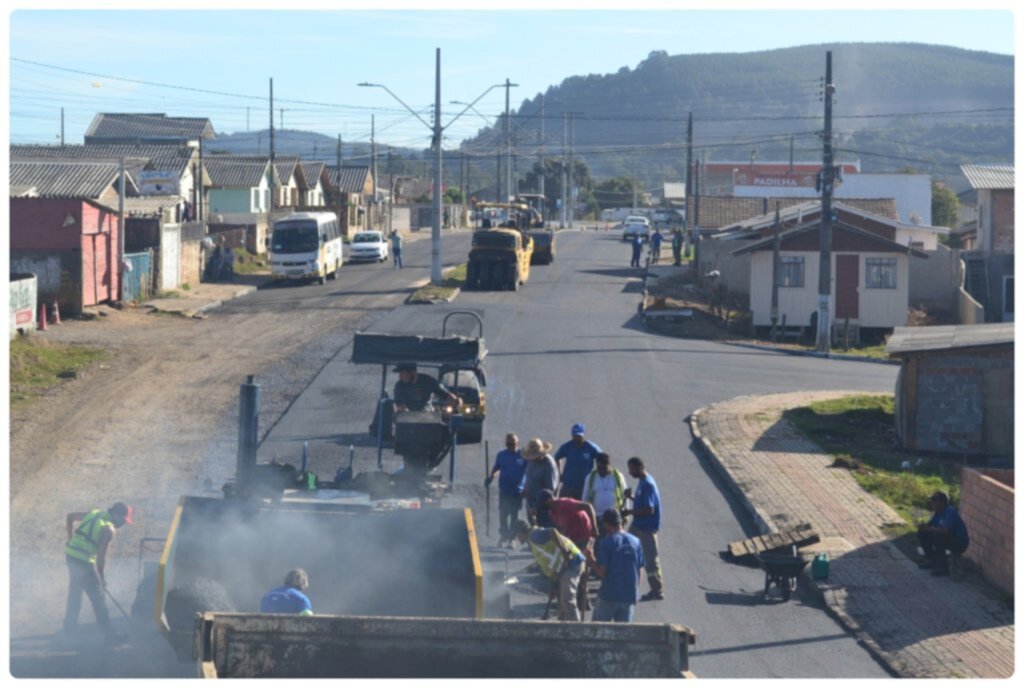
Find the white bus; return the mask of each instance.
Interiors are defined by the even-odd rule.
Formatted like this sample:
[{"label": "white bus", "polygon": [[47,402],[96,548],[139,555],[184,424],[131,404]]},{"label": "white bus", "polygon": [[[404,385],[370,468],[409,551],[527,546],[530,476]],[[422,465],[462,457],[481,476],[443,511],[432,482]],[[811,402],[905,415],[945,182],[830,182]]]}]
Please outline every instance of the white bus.
[{"label": "white bus", "polygon": [[271,270],[273,278],[293,280],[315,279],[322,285],[326,279],[336,279],[338,269],[343,265],[343,254],[341,234],[337,216],[331,212],[308,212],[291,214],[275,222],[270,243]]}]

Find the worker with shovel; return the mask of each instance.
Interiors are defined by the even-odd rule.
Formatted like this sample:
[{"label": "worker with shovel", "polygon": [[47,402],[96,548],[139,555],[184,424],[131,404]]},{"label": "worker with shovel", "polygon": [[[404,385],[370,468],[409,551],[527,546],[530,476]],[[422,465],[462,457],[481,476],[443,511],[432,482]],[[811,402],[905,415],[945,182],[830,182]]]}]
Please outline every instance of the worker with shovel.
[{"label": "worker with shovel", "polygon": [[[118,501],[106,510],[97,509],[87,512],[67,513],[66,524],[68,540],[65,551],[70,581],[66,612],[63,628],[64,633],[70,635],[76,630],[81,606],[81,596],[83,591],[90,600],[98,624],[108,642],[115,645],[124,642],[126,636],[114,632],[103,595],[106,591],[105,568],[109,548],[118,528],[132,523],[132,507]],[[78,528],[74,529],[75,522],[79,522]]]},{"label": "worker with shovel", "polygon": [[552,587],[543,619],[547,618],[551,603],[557,593],[559,609],[559,621],[582,621],[577,599],[577,589],[586,561],[584,555],[570,540],[553,528],[532,528],[524,521],[518,520],[514,528],[516,538],[521,543],[528,543],[531,551],[543,575],[551,581]]}]

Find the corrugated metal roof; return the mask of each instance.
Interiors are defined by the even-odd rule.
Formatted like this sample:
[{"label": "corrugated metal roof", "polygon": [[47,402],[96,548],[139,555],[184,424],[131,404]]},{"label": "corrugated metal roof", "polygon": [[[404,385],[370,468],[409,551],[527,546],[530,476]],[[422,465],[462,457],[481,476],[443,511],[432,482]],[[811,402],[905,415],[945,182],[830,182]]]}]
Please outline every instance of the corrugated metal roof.
[{"label": "corrugated metal roof", "polygon": [[961,164],[961,170],[973,189],[1014,189],[1014,166],[1011,162],[1006,164]]},{"label": "corrugated metal roof", "polygon": [[304,177],[308,186],[312,188],[316,186],[326,168],[326,164],[321,161],[304,161],[300,163]]},{"label": "corrugated metal roof", "polygon": [[[766,218],[770,218],[769,222],[774,221],[774,210],[776,201],[780,204],[781,213],[785,214],[788,208],[804,207],[806,213],[820,211],[820,200],[803,198],[768,198],[769,213],[765,215],[765,199],[757,197],[723,197],[701,196],[699,201],[700,207],[700,230],[727,229],[739,228]],[[899,217],[895,199],[843,199],[841,203],[834,203],[837,207],[844,206],[852,210],[871,215],[895,225]],[[694,197],[689,197],[687,204],[691,224],[695,218],[697,201]]]},{"label": "corrugated metal roof", "polygon": [[[11,188],[33,186],[37,196],[45,198],[70,198],[94,200],[100,197],[116,183],[120,173],[119,163],[109,162],[65,161],[12,161],[10,163],[10,177],[9,184]],[[127,191],[137,194],[137,188],[128,174]]]},{"label": "corrugated metal roof", "polygon": [[50,146],[46,145],[10,145],[11,159],[69,159],[100,161],[111,161],[123,158],[142,159],[147,162],[146,168],[152,170],[170,171],[180,174],[184,172],[193,158],[197,153],[196,149],[186,146],[147,144],[87,144],[83,145]]},{"label": "corrugated metal roof", "polygon": [[256,156],[224,156],[204,156],[204,166],[209,174],[211,186],[219,188],[249,188],[258,187],[269,165],[269,159]]},{"label": "corrugated metal roof", "polygon": [[338,166],[327,166],[331,180],[338,186],[340,191],[344,193],[363,193],[365,188],[370,171],[369,166],[342,166],[340,169],[340,175]]},{"label": "corrugated metal roof", "polygon": [[142,217],[159,217],[164,209],[172,209],[180,199],[178,196],[138,196],[138,197],[125,197],[125,212],[127,216]]},{"label": "corrugated metal roof", "polygon": [[[278,176],[282,181],[282,183],[287,183],[297,171],[301,176],[301,169],[299,169],[299,160],[298,156],[275,156],[274,164],[277,171]],[[299,180],[300,183],[304,181],[304,178]]]},{"label": "corrugated metal roof", "polygon": [[184,140],[213,139],[216,137],[212,124],[208,118],[186,117],[170,117],[162,113],[97,113],[84,136],[88,139],[134,139],[145,140],[149,139]]},{"label": "corrugated metal roof", "polygon": [[988,324],[920,327],[897,327],[887,342],[886,350],[889,355],[902,354],[919,351],[966,348],[1012,344],[1014,340],[1014,323],[990,323]]}]

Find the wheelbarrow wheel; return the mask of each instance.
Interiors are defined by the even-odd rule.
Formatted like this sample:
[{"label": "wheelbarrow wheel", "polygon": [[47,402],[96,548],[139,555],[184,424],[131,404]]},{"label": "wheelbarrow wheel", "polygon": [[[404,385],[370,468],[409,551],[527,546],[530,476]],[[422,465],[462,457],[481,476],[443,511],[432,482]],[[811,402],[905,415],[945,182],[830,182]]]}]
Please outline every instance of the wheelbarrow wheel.
[{"label": "wheelbarrow wheel", "polygon": [[789,601],[791,597],[792,589],[796,580],[788,578],[784,578],[781,585],[782,589],[782,595],[783,601]]}]

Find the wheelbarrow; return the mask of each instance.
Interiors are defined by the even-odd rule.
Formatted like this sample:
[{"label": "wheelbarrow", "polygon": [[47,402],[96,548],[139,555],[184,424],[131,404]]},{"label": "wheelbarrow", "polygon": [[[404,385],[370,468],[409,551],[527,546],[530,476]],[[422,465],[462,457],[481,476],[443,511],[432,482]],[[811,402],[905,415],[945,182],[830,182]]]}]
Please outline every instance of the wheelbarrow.
[{"label": "wheelbarrow", "polygon": [[765,583],[764,596],[767,600],[770,588],[774,584],[781,590],[783,601],[788,601],[797,585],[797,578],[808,564],[810,559],[794,554],[782,554],[764,553],[756,556],[761,567],[765,572]]}]

